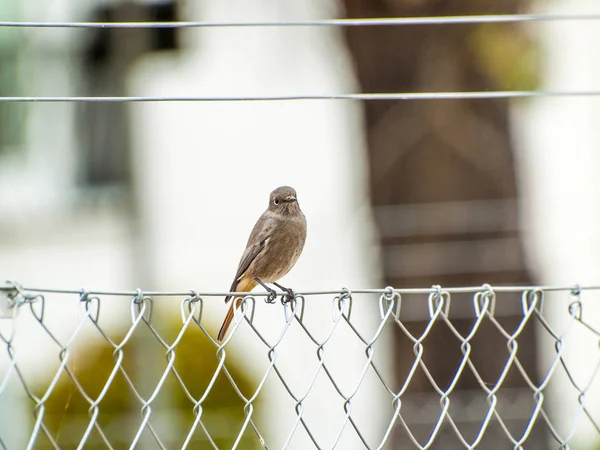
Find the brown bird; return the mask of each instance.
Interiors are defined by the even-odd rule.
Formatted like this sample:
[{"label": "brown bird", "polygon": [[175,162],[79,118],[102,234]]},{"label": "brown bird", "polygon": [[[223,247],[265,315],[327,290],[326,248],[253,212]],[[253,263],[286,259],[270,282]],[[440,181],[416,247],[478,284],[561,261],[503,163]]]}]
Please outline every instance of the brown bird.
[{"label": "brown bird", "polygon": [[[287,186],[283,186],[276,189],[270,194],[269,205],[267,209],[258,220],[250,235],[244,252],[241,258],[236,275],[229,291],[234,292],[249,292],[260,283],[270,294],[266,302],[273,303],[276,297],[276,292],[265,284],[270,282],[288,293],[285,301],[293,299],[293,291],[275,283],[290,271],[298,259],[304,247],[307,229],[306,219],[299,206],[295,190]],[[241,304],[240,297],[235,297],[231,303],[226,316],[218,334],[217,341],[222,342],[229,327],[234,317],[234,310]],[[230,300],[232,296],[226,296],[225,303]]]}]

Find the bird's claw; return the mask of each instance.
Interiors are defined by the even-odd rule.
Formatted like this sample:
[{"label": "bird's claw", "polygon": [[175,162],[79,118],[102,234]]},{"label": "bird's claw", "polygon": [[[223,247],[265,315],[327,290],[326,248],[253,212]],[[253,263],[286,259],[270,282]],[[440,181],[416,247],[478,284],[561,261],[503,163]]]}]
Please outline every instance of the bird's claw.
[{"label": "bird's claw", "polygon": [[295,299],[295,292],[290,288],[285,287],[277,283],[273,284],[286,293],[281,295],[281,302],[284,306],[287,304],[291,302]]},{"label": "bird's claw", "polygon": [[277,294],[275,290],[269,289],[271,290],[268,290],[269,293],[266,299],[265,298],[265,303],[269,304],[273,304],[275,303],[277,298]]},{"label": "bird's claw", "polygon": [[282,294],[281,302],[284,306],[291,302],[295,299],[295,292],[291,289],[287,288],[286,290],[285,288],[286,294],[284,295]]},{"label": "bird's claw", "polygon": [[268,293],[268,295],[266,299],[265,298],[265,303],[270,304],[276,303],[275,302],[277,298],[277,294],[276,291],[265,284],[260,278],[257,277],[253,279],[262,286]]}]

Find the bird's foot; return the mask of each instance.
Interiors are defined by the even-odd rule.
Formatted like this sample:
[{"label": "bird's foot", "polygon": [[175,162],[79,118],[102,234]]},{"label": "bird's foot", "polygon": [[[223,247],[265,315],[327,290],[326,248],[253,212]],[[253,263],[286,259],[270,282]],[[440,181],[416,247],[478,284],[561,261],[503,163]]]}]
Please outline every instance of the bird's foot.
[{"label": "bird's foot", "polygon": [[277,295],[276,291],[268,286],[258,278],[254,278],[269,294],[265,300],[266,303],[271,304],[275,303],[276,299],[277,299]]},{"label": "bird's foot", "polygon": [[295,299],[295,292],[290,288],[285,287],[277,283],[272,283],[286,293],[285,295],[282,295],[281,301],[282,305],[285,305]]}]

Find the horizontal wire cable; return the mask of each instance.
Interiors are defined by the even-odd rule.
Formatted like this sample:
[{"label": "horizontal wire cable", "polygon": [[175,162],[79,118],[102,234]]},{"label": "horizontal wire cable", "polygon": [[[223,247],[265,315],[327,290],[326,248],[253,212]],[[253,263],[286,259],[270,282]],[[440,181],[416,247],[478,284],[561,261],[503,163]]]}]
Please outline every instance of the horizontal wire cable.
[{"label": "horizontal wire cable", "polygon": [[0,22],[0,27],[29,28],[98,28],[102,29],[119,28],[202,28],[225,27],[296,27],[319,26],[380,26],[413,25],[471,24],[482,23],[505,23],[528,22],[557,21],[579,21],[600,20],[600,14],[524,14],[490,15],[433,16],[427,17],[358,18],[318,19],[308,20],[270,21],[210,22],[202,21],[158,22],[149,22],[145,21],[135,22],[38,22],[4,21]]},{"label": "horizontal wire cable", "polygon": [[[202,27],[243,27],[288,26],[372,26],[495,23],[545,21],[559,21],[600,20],[600,14],[516,14],[512,15],[478,15],[456,16],[375,18],[363,19],[333,19],[294,21],[219,22],[5,22],[0,22],[0,27],[77,28],[179,28]],[[600,96],[600,89],[586,91],[498,91],[476,92],[443,92],[323,94],[224,96],[159,96],[155,97],[145,96],[110,96],[102,97],[46,96],[0,97],[0,102],[8,103],[23,102],[163,102],[218,102],[316,100],[413,100],[448,99],[474,99],[555,97]]]},{"label": "horizontal wire cable", "polygon": [[[351,27],[355,26],[434,25],[490,23],[505,23],[555,21],[581,21],[600,20],[600,14],[518,14],[512,15],[465,16],[355,19],[341,19],[261,22],[52,22],[0,22],[0,27],[29,28],[123,29],[176,28],[255,27],[296,27],[319,26]],[[0,97],[0,103],[18,103],[23,102],[44,103],[109,102],[121,103],[140,102],[252,102],[306,100],[363,100],[367,101],[392,100],[492,99],[563,97],[591,97],[600,95],[600,89],[589,91],[516,91],[381,93],[322,94],[226,96],[186,96],[182,97],[166,96],[132,96],[106,97],[44,96]],[[272,294],[265,292],[208,292],[184,291],[98,290],[25,287],[12,283],[5,286],[0,285],[0,293],[4,292],[5,299],[8,293],[17,291],[33,302],[37,294],[56,294],[79,295],[82,300],[95,296],[117,296],[139,298],[143,296],[155,297],[216,297],[220,302],[224,296],[234,295],[238,296],[265,297]],[[430,295],[445,292],[452,293],[476,294],[485,292],[506,293],[521,293],[529,291],[562,292],[578,294],[582,291],[600,291],[600,285],[579,286],[574,285],[518,286],[512,285],[500,286],[478,285],[480,286],[411,288],[393,289],[393,293]],[[141,402],[141,412],[150,411],[150,405],[160,391],[167,376],[172,370],[184,390],[188,392],[183,380],[177,373],[173,364],[175,349],[187,326],[194,318],[195,309],[191,309],[175,342],[167,345],[161,336],[147,323],[165,349],[169,364],[163,370],[161,379],[150,397],[142,397],[137,394],[136,388],[121,365],[121,360],[115,360],[111,375],[105,384],[101,396],[87,401],[93,406],[89,409],[98,412],[97,405],[110,387],[118,370],[121,370],[132,390]],[[366,342],[351,324],[351,328],[367,346],[367,363],[352,395],[344,396],[338,385],[339,380],[333,378],[323,359],[319,356],[319,370],[324,369],[332,384],[345,402],[343,406],[349,405],[371,366],[387,391],[394,397],[392,403],[397,399],[377,370],[369,353],[372,349],[379,332],[371,343]],[[527,426],[519,442],[524,442],[529,438],[532,427],[542,421],[546,413],[542,408],[543,390],[558,363],[563,363],[559,350],[550,370],[539,383],[532,388],[537,409],[530,415],[526,415]],[[63,346],[39,317],[38,319],[45,330],[61,348],[61,364],[43,399],[32,397],[36,405],[35,409],[44,408],[48,396],[57,385],[58,375],[64,369],[73,380],[80,394],[85,394],[81,386],[72,375],[62,352],[67,350],[83,323],[82,321],[70,341]],[[477,321],[469,338],[459,336],[461,350],[466,349],[462,362],[472,365],[477,381],[486,394],[496,391],[503,385],[508,370],[503,371],[492,391],[485,386],[493,383],[485,383],[476,372],[469,357],[470,351],[470,340],[481,322]],[[298,291],[296,295],[304,296],[358,294],[391,294],[392,287],[376,289],[339,289],[302,292]],[[435,396],[436,404],[447,399],[452,392],[466,365],[462,364],[453,374],[451,387],[443,392],[438,390],[439,396]],[[114,349],[114,354],[122,356],[122,348],[140,322],[138,317],[122,342],[115,345],[99,327],[100,332]],[[580,389],[573,380],[565,365],[565,371],[577,391],[580,407],[579,414],[583,411],[591,418],[585,407],[583,399],[590,386]],[[530,316],[525,310],[524,317],[516,331],[510,335],[498,325],[510,344],[519,337]],[[506,370],[515,360],[515,366],[522,367],[515,349],[509,345],[510,356],[506,365]],[[245,403],[244,414],[247,407],[254,408],[253,402],[269,372],[268,369],[255,395],[248,400],[241,396]],[[136,440],[147,425],[159,445],[164,446],[148,422],[143,421],[136,436]],[[97,416],[90,416],[88,430],[80,442],[82,446],[90,433],[92,424],[97,423]],[[304,406],[291,393],[283,377],[277,373],[283,384],[293,398],[297,406]],[[554,433],[552,425],[546,420],[556,440],[565,445],[571,436],[564,440]],[[477,444],[485,432],[488,422],[484,420],[484,424],[476,437]],[[19,370],[13,354],[9,351],[9,360],[13,365],[15,372]],[[513,443],[517,442],[511,435],[499,416],[497,416],[503,428]],[[195,407],[202,408],[202,400],[196,400],[187,393]],[[430,439],[436,439],[441,436],[435,426]],[[431,329],[429,326],[418,341],[419,346]],[[412,376],[416,372],[412,371],[405,379],[406,386],[411,382]],[[446,417],[454,425],[454,431],[459,432],[449,412]],[[349,407],[344,424],[352,419]],[[489,418],[495,411],[495,406],[491,406],[488,412]],[[366,445],[357,426],[352,422],[355,430]],[[26,391],[30,392],[25,379],[21,378]],[[94,316],[91,307],[87,312],[87,318]],[[33,434],[40,434],[40,425],[33,430]],[[393,416],[388,429],[393,427],[396,416]],[[212,387],[212,381],[203,395],[206,396]],[[236,391],[237,389],[232,377],[227,374]],[[6,343],[10,351],[12,336]],[[333,330],[322,344],[326,343],[333,334]],[[418,442],[413,438],[410,430],[406,428],[415,444]],[[4,386],[0,378],[0,395]],[[276,345],[268,348],[274,354]],[[208,439],[214,444],[211,437],[205,429]],[[386,431],[382,446],[389,435]],[[350,315],[348,311],[347,321],[350,326]],[[200,327],[206,333],[200,324],[200,315],[197,320]],[[311,383],[306,395],[310,393],[312,387]],[[577,315],[569,310],[572,318]],[[551,337],[557,336],[550,329]],[[598,372],[597,366],[591,378]],[[194,425],[200,423],[200,415]],[[306,432],[312,433],[305,424]],[[491,396],[495,402],[496,396],[492,393]],[[258,430],[251,421],[257,435]],[[297,412],[299,420],[303,417]],[[522,371],[522,375],[527,379],[526,374]],[[442,413],[439,424],[444,418]],[[486,305],[482,311],[488,311]],[[97,318],[93,322],[98,326]],[[253,330],[259,334],[250,322]],[[466,442],[459,433],[462,442]],[[387,316],[382,318],[384,324]],[[303,324],[302,329],[308,333]],[[149,412],[144,420],[150,417]],[[3,447],[1,438],[0,447]],[[430,376],[429,381],[434,382]],[[270,367],[274,367],[274,361]],[[557,344],[559,339],[555,338]]]},{"label": "horizontal wire cable", "polygon": [[367,93],[275,95],[223,96],[105,96],[101,97],[89,96],[28,96],[0,97],[0,103],[37,102],[41,103],[78,102],[114,102],[118,103],[133,102],[244,102],[310,100],[420,100],[469,99],[500,99],[546,97],[581,97],[600,96],[600,90],[586,90],[584,91],[501,91],[463,92],[429,92],[407,93]]},{"label": "horizontal wire cable", "polygon": [[[84,293],[90,296],[98,295],[117,296],[136,296],[140,295],[149,296],[189,296],[193,294],[202,297],[247,296],[262,297],[271,295],[267,292],[197,292],[192,290],[186,291],[142,291],[102,290],[96,291],[84,289],[66,289],[27,287],[16,287],[11,286],[0,286],[0,291],[13,291],[18,290],[22,292],[61,294],[80,294]],[[546,292],[555,291],[575,292],[600,290],[600,285],[590,285],[586,286],[574,285],[562,285],[528,286],[493,286],[441,287],[441,290],[450,293],[474,293],[487,291],[491,288],[495,293],[511,293],[529,291],[542,291]],[[428,294],[441,292],[436,286],[428,288],[393,288],[394,292],[401,294]],[[340,294],[346,291],[338,289],[311,291],[302,292],[297,290],[296,295],[307,296]],[[384,294],[390,292],[390,289],[380,288],[378,289],[352,289],[348,291],[354,294]]]}]

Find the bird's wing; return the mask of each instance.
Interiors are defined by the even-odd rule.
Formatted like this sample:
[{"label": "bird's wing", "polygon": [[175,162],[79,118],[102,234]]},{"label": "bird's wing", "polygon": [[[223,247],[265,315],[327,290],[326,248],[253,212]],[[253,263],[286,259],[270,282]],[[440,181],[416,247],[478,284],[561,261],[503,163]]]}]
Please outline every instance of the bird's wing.
[{"label": "bird's wing", "polygon": [[[230,292],[235,291],[240,280],[250,265],[255,259],[264,249],[272,233],[275,222],[272,217],[266,213],[259,218],[251,233],[247,243],[247,246],[242,256],[235,276],[230,289]],[[230,297],[227,297],[225,300],[226,303]]]}]

